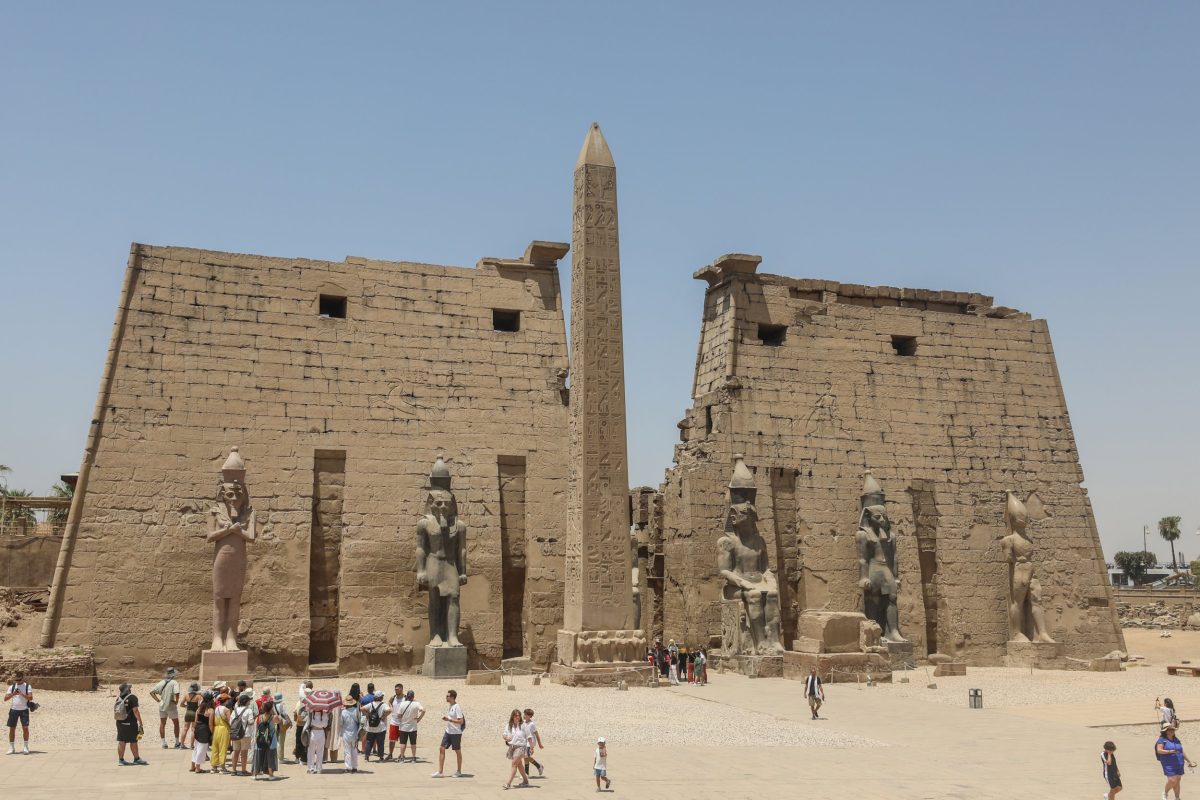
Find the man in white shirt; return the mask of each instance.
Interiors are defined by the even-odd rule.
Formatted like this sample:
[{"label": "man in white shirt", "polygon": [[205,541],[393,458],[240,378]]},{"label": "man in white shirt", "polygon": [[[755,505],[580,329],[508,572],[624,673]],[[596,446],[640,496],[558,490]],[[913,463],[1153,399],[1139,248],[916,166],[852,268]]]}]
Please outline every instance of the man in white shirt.
[{"label": "man in white shirt", "polygon": [[818,711],[824,700],[822,683],[817,672],[816,667],[811,667],[809,676],[806,677],[805,682],[804,695],[807,699],[814,720],[818,719]]},{"label": "man in white shirt", "polygon": [[16,671],[7,689],[3,700],[11,702],[7,721],[9,745],[8,754],[15,754],[15,738],[16,726],[18,722],[22,725],[23,741],[23,754],[29,754],[29,730],[30,704],[33,699],[32,688],[25,680],[23,671]]},{"label": "man in white shirt", "polygon": [[332,716],[330,712],[325,710],[314,710],[309,713],[308,719],[309,739],[307,772],[320,775],[323,767],[327,737],[332,723]]},{"label": "man in white shirt", "polygon": [[410,761],[415,764],[417,760],[416,748],[418,724],[426,713],[423,705],[415,700],[415,694],[414,690],[409,690],[406,695],[404,704],[401,709],[399,731],[399,735],[401,747],[400,760],[404,761],[406,746],[411,745],[411,752]]},{"label": "man in white shirt", "polygon": [[[406,700],[403,684],[398,682],[394,688],[394,695],[389,700],[390,712],[388,718],[388,751],[387,760],[393,760],[395,746],[400,737],[401,714]],[[402,749],[402,761],[403,759],[403,747]]]},{"label": "man in white shirt", "polygon": [[173,722],[174,744],[175,749],[181,749],[178,703],[180,688],[176,680],[177,670],[173,667],[169,667],[166,671],[163,679],[150,690],[150,697],[159,703],[159,732],[162,749],[169,749],[166,737],[166,725],[168,718]]},{"label": "man in white shirt", "polygon": [[457,691],[449,690],[446,696],[446,701],[449,707],[442,719],[446,722],[446,730],[443,736],[439,752],[439,769],[430,777],[439,778],[444,777],[444,765],[446,750],[451,748],[455,752],[457,763],[457,768],[453,775],[457,777],[464,777],[462,771],[461,739],[465,725],[465,716],[457,700]]}]

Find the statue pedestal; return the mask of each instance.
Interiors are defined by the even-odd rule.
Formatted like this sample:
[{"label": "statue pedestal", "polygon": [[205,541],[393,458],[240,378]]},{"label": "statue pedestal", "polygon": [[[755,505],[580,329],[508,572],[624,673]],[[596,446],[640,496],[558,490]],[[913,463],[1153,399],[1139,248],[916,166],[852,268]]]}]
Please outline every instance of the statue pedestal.
[{"label": "statue pedestal", "polygon": [[1066,669],[1066,660],[1064,654],[1064,645],[1059,642],[1021,642],[1011,641],[1006,644],[1007,650],[1004,666],[1043,669]]},{"label": "statue pedestal", "polygon": [[742,654],[728,655],[716,653],[711,656],[716,668],[758,678],[783,677],[783,655],[752,655]]},{"label": "statue pedestal", "polygon": [[849,683],[864,682],[871,679],[878,683],[892,681],[892,671],[886,655],[875,652],[819,653],[787,651],[782,657],[783,677],[792,680],[803,681],[808,677],[811,668],[815,666],[822,681],[826,683]]},{"label": "statue pedestal", "polygon": [[897,642],[885,641],[884,643],[888,650],[892,670],[915,669],[914,646],[912,642]]},{"label": "statue pedestal", "polygon": [[465,678],[468,673],[468,659],[467,648],[462,645],[457,646],[426,646],[424,663],[422,671],[422,676],[434,678]]},{"label": "statue pedestal", "polygon": [[550,677],[556,683],[568,686],[593,687],[615,687],[622,681],[629,685],[647,685],[657,674],[657,668],[641,658],[646,652],[645,633],[638,630],[588,631],[579,632],[560,630],[558,634],[557,663],[551,664]]},{"label": "statue pedestal", "polygon": [[200,682],[203,687],[209,687],[213,681],[222,680],[233,683],[243,679],[253,683],[248,664],[248,653],[244,651],[226,651],[204,650],[202,654],[200,668]]}]

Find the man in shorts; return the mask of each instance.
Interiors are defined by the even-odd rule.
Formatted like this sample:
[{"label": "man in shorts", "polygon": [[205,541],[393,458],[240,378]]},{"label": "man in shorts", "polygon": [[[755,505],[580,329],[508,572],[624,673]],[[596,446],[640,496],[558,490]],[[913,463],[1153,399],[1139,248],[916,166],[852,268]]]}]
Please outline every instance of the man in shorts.
[{"label": "man in shorts", "polygon": [[423,705],[415,700],[415,694],[414,690],[409,690],[406,695],[399,728],[399,734],[401,746],[400,761],[404,760],[406,746],[411,745],[411,753],[410,762],[417,763],[416,749],[418,724],[426,713]]},{"label": "man in shorts", "polygon": [[532,708],[525,708],[524,713],[524,721],[527,731],[527,751],[525,760],[526,772],[528,773],[530,764],[538,769],[538,778],[544,777],[544,769],[542,764],[535,759],[534,754],[535,744],[538,749],[544,749],[537,725],[533,718],[535,713]]},{"label": "man in shorts", "polygon": [[[388,731],[388,749],[387,760],[393,760],[395,746],[400,737],[401,712],[405,703],[405,695],[403,683],[397,683],[394,687],[394,695],[389,700]],[[401,761],[403,759],[403,750]]]},{"label": "man in shorts", "polygon": [[164,674],[164,678],[151,689],[150,695],[159,705],[159,732],[162,749],[168,749],[166,734],[166,725],[168,718],[173,722],[174,746],[177,750],[181,748],[178,703],[180,688],[176,680],[177,670],[173,667],[169,667]]},{"label": "man in shorts", "polygon": [[446,695],[446,701],[448,705],[447,713],[442,718],[446,723],[446,728],[439,751],[439,769],[430,777],[437,778],[444,778],[444,762],[447,749],[452,749],[455,753],[457,764],[456,772],[452,773],[454,777],[464,777],[462,770],[461,740],[465,724],[465,716],[457,700],[457,691],[449,690]]},{"label": "man in shorts", "polygon": [[33,696],[31,687],[25,679],[23,672],[18,670],[14,674],[13,678],[6,690],[4,700],[11,702],[7,721],[9,745],[8,754],[15,754],[15,739],[16,727],[19,721],[22,728],[23,738],[23,754],[29,754],[29,723],[30,715],[29,704],[32,700]]}]

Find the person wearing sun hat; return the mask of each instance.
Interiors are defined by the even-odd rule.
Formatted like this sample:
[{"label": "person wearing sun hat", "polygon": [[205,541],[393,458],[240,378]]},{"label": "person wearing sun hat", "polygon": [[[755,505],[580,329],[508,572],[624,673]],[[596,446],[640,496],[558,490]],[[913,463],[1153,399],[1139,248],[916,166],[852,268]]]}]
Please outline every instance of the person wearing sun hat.
[{"label": "person wearing sun hat", "polygon": [[344,700],[344,706],[340,714],[339,726],[344,754],[343,760],[346,771],[353,773],[358,772],[358,751],[357,747],[361,724],[361,716],[359,710],[359,701],[352,696],[347,696]]},{"label": "person wearing sun hat", "polygon": [[1175,800],[1179,800],[1180,794],[1180,782],[1183,775],[1185,762],[1190,768],[1196,765],[1186,756],[1182,744],[1175,735],[1176,723],[1172,722],[1163,722],[1161,732],[1155,746],[1155,754],[1159,761],[1166,779],[1162,795],[1163,800],[1167,800],[1169,794],[1173,789]]}]

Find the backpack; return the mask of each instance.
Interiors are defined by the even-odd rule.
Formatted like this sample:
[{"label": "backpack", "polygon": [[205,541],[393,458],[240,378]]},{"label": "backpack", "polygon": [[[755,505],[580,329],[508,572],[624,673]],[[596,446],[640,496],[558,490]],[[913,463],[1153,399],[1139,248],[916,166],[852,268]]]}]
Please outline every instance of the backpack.
[{"label": "backpack", "polygon": [[246,725],[247,725],[244,712],[246,707],[237,707],[234,712],[230,728],[230,736],[231,740],[239,740],[245,738],[247,734]]},{"label": "backpack", "polygon": [[369,727],[378,727],[381,721],[380,708],[381,704],[377,701],[372,703],[368,706],[367,723]]},{"label": "backpack", "polygon": [[128,696],[122,696],[117,699],[114,708],[114,719],[119,722],[128,719],[129,715],[129,711],[127,701]]},{"label": "backpack", "polygon": [[270,722],[267,720],[259,723],[258,722],[256,736],[256,745],[259,750],[265,750],[270,748],[271,738]]}]

